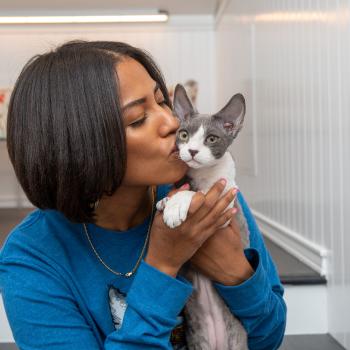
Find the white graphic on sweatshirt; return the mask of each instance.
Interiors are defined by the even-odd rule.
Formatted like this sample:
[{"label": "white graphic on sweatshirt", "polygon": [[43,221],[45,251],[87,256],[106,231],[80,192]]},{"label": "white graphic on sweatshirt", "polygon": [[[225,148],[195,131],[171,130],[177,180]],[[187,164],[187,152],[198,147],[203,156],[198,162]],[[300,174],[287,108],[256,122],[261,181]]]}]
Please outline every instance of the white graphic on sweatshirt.
[{"label": "white graphic on sweatshirt", "polygon": [[120,290],[112,286],[111,286],[109,290],[109,303],[112,316],[114,325],[115,325],[116,330],[120,329],[121,328],[124,316],[127,306],[126,298],[126,294],[121,292]]}]

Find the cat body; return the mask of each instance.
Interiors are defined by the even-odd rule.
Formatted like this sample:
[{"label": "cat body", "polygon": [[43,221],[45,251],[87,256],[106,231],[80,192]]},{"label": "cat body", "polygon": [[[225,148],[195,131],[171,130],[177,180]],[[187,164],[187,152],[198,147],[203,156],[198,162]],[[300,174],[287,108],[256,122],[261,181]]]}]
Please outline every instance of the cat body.
[{"label": "cat body", "polygon": [[239,320],[233,316],[228,307],[215,290],[210,280],[206,276],[195,270],[190,267],[184,276],[191,281],[195,289],[187,303],[184,312],[186,319],[187,326],[186,331],[186,337],[188,349],[193,350],[248,350],[246,332]]},{"label": "cat body", "polygon": [[[186,336],[189,350],[248,350],[246,332],[241,324],[232,314],[207,277],[192,268],[188,267],[182,271],[181,274],[191,281],[195,289],[186,305],[184,312],[187,322]],[[221,178],[225,178],[227,181],[223,194],[228,190],[237,187],[235,180],[235,163],[230,153],[226,152],[218,161],[215,165],[207,168],[190,168],[187,174],[192,190],[199,190],[205,193]],[[235,217],[239,225],[244,247],[249,247],[249,232],[242,212],[238,202],[232,203],[227,208],[231,208],[235,205],[239,210]],[[177,200],[182,201],[181,196]],[[227,226],[228,222],[223,226]]]},{"label": "cat body", "polygon": [[[174,109],[181,123],[177,135],[177,146],[179,150],[179,157],[189,165],[188,176],[192,191],[181,191],[157,203],[157,210],[163,210],[164,222],[170,227],[175,227],[179,225],[186,219],[188,210],[195,191],[201,191],[205,193],[221,178],[226,179],[226,186],[222,196],[230,189],[237,187],[235,180],[236,171],[234,160],[227,149],[237,135],[242,126],[245,112],[245,104],[243,96],[239,94],[233,96],[229,102],[221,111],[214,115],[207,115],[199,114],[193,107],[187,96],[183,87],[179,85],[175,88],[174,101]],[[184,311],[186,318],[186,338],[189,350],[248,350],[246,332],[241,324],[230,311],[225,303],[216,291],[211,281],[205,276],[186,264],[179,272],[190,280],[194,287],[194,291],[187,303]],[[238,201],[231,203],[230,207],[236,206],[238,210],[236,216],[244,248],[249,246],[249,234],[248,227]]]}]

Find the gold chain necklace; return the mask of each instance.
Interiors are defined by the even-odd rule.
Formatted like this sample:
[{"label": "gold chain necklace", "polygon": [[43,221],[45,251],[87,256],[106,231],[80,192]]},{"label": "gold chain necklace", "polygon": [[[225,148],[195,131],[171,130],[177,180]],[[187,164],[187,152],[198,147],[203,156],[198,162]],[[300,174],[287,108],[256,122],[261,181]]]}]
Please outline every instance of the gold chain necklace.
[{"label": "gold chain necklace", "polygon": [[117,276],[130,277],[135,273],[140,263],[148,242],[151,226],[152,224],[155,211],[155,204],[154,206],[155,198],[155,190],[153,186],[152,188],[152,209],[150,221],[148,228],[147,235],[140,255],[134,267],[130,272],[124,273],[119,272],[114,270],[109,266],[105,263],[98,253],[93,244],[87,229],[87,225],[84,223],[82,224],[87,238],[90,245],[97,258],[104,267]]}]

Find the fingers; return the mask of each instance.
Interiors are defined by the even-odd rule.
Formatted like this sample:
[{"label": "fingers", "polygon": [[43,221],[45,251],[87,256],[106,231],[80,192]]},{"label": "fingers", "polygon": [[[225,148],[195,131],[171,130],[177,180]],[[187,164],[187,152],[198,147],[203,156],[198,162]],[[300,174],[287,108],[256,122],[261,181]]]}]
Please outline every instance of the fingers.
[{"label": "fingers", "polygon": [[192,199],[188,212],[189,216],[195,215],[198,210],[202,207],[205,201],[205,196],[203,193],[199,192],[197,192],[192,198]]},{"label": "fingers", "polygon": [[[231,220],[230,225],[235,232],[239,232],[240,230],[237,220]],[[239,209],[235,208],[236,210],[235,214],[239,211],[237,210]]]},{"label": "fingers", "polygon": [[223,212],[228,206],[232,206],[232,201],[235,200],[238,191],[236,187],[233,189],[229,190],[224,196],[220,198],[214,207],[211,211],[203,220],[203,224],[205,225],[209,225],[213,222],[217,221],[220,216],[221,216]]},{"label": "fingers", "polygon": [[220,197],[221,194],[224,189],[226,184],[226,180],[222,179],[221,179],[212,186],[205,196],[205,200],[203,204],[199,210],[198,210],[194,216],[194,219],[199,221],[206,217],[216,203]]},{"label": "fingers", "polygon": [[[219,200],[223,190],[224,190],[226,185],[226,179],[222,179],[218,181],[213,185],[205,196],[205,200],[202,207],[199,209],[195,215],[195,219],[199,221],[203,220],[208,217],[208,214],[211,213],[212,209],[216,204]],[[228,203],[222,207],[221,211],[228,206],[229,203]],[[209,216],[212,220],[213,216],[213,215]],[[233,198],[228,200],[231,202]]]},{"label": "fingers", "polygon": [[[189,233],[191,232],[196,241],[203,242],[218,228],[229,222],[233,214],[232,208],[227,210],[227,207],[231,205],[238,190],[230,190],[222,197],[222,193],[226,185],[226,181],[222,179],[214,184],[210,189],[206,195],[201,192],[196,192],[193,196],[189,205],[187,219],[182,224],[182,231]],[[173,195],[181,190],[181,187],[180,189],[172,191]]]},{"label": "fingers", "polygon": [[217,229],[218,228],[222,226],[228,222],[230,221],[230,223],[235,220],[232,220],[233,216],[236,212],[237,211],[236,208],[229,208],[221,215],[220,216],[216,221],[214,225]]},{"label": "fingers", "polygon": [[214,234],[222,230],[229,228],[234,231],[237,232],[237,225],[235,217],[235,215],[238,211],[237,208],[233,207],[226,210],[219,217],[216,221],[215,223],[208,227],[207,225],[207,228],[204,233],[202,238],[204,243],[207,239],[208,239]]}]

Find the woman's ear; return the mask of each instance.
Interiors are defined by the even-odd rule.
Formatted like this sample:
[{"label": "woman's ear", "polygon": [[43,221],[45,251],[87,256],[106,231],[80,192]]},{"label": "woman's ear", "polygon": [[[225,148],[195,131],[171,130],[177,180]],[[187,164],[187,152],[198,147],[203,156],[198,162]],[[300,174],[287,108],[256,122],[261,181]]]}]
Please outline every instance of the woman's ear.
[{"label": "woman's ear", "polygon": [[197,113],[196,109],[193,107],[191,102],[187,94],[185,89],[181,84],[177,84],[175,88],[173,104],[174,106],[175,113],[180,120],[184,120],[191,116],[192,115]]}]

